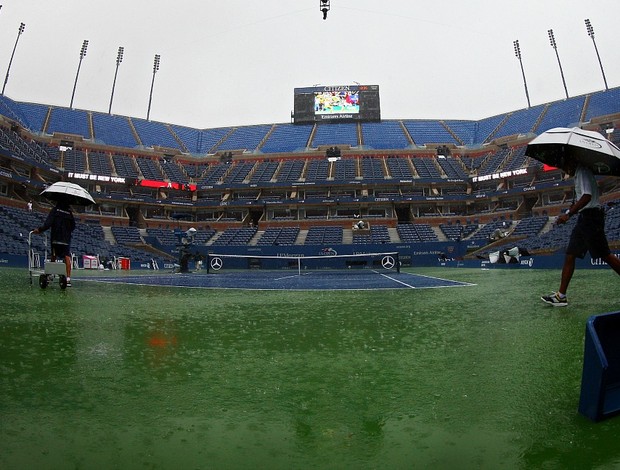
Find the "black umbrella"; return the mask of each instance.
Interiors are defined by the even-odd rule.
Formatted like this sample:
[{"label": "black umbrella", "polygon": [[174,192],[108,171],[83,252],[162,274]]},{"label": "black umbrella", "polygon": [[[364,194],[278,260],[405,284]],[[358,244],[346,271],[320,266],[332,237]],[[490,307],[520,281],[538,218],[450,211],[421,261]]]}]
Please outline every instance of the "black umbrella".
[{"label": "black umbrella", "polygon": [[620,149],[613,143],[597,132],[584,130],[576,128],[554,128],[543,133],[529,143],[526,150],[526,155],[537,160],[549,165],[564,169],[568,161],[574,161],[591,169],[595,174],[620,176]]}]

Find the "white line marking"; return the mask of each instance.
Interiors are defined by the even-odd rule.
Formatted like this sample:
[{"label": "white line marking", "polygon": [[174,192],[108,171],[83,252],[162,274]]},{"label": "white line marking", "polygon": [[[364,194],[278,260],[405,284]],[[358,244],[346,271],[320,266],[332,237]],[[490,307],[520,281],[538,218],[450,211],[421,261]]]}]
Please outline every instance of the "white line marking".
[{"label": "white line marking", "polygon": [[416,289],[416,287],[406,283],[387,275],[374,270],[373,271],[373,272],[379,274],[384,277],[402,285],[403,285],[412,289]]},{"label": "white line marking", "polygon": [[312,273],[303,273],[301,274],[297,274],[285,276],[273,279],[275,280],[273,281],[286,280],[284,279],[299,278],[297,277],[308,275]]}]

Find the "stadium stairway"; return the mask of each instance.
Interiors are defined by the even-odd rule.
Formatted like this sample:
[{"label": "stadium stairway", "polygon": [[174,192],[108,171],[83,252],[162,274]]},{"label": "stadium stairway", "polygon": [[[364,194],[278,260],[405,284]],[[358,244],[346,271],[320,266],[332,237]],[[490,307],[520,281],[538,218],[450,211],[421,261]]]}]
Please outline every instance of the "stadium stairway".
[{"label": "stadium stairway", "polygon": [[248,245],[252,246],[256,246],[261,238],[265,232],[264,230],[257,230],[253,237],[252,238],[248,243]]},{"label": "stadium stairway", "polygon": [[388,227],[388,233],[390,238],[390,242],[393,243],[400,243],[401,241],[400,237],[399,237],[397,229],[394,227]]},{"label": "stadium stairway", "polygon": [[108,242],[111,245],[115,245],[118,243],[117,242],[112,232],[112,230],[111,226],[102,226],[102,228],[104,236],[104,241]]},{"label": "stadium stairway", "polygon": [[304,230],[300,230],[296,242],[296,244],[300,245],[304,245],[308,234],[308,230],[306,229],[302,229]]},{"label": "stadium stairway", "polygon": [[345,229],[343,230],[342,239],[342,243],[345,244],[352,244],[353,242],[353,233],[351,229]]},{"label": "stadium stairway", "polygon": [[433,231],[437,236],[439,241],[447,241],[448,239],[441,229],[441,228],[437,226],[432,226],[434,227],[431,227]]}]

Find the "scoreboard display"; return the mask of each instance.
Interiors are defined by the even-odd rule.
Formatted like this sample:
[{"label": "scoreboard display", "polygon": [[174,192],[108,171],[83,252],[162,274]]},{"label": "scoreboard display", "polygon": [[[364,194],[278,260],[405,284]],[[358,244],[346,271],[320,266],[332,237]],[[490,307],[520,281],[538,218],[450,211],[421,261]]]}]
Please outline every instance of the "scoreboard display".
[{"label": "scoreboard display", "polygon": [[380,121],[379,85],[340,85],[338,86],[324,86],[300,88],[294,88],[294,102],[293,121],[297,124],[321,122]]}]

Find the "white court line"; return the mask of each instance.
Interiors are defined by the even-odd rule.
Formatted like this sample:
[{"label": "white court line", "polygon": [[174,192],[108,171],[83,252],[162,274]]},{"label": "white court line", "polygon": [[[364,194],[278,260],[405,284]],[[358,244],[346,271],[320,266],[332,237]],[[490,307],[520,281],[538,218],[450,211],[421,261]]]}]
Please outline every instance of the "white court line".
[{"label": "white court line", "polygon": [[379,274],[384,277],[391,280],[403,285],[412,289],[416,289],[416,287],[406,283],[387,275],[374,270],[373,271],[373,272]]},{"label": "white court line", "polygon": [[440,280],[446,282],[457,282],[462,285],[465,286],[476,286],[477,284],[470,283],[462,281],[458,281],[450,280],[433,276],[431,276],[420,274],[414,274],[417,276],[423,277],[427,278]]},{"label": "white court line", "polygon": [[298,277],[311,274],[312,273],[307,272],[306,273],[290,275],[277,278],[274,279],[274,281],[276,281],[294,278],[298,278]]}]

